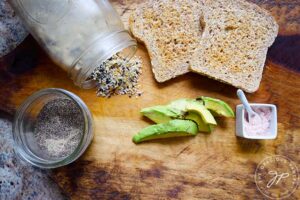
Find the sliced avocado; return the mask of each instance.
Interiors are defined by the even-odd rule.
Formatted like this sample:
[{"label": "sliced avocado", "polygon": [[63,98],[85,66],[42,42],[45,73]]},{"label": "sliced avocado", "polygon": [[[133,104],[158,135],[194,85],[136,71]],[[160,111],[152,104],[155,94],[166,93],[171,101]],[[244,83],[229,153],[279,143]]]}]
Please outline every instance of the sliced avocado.
[{"label": "sliced avocado", "polygon": [[173,137],[188,136],[193,136],[197,134],[198,132],[198,128],[196,123],[190,120],[172,120],[166,123],[149,126],[143,129],[137,134],[133,137],[133,142],[138,143],[145,141],[154,139],[167,138]]},{"label": "sliced avocado", "polygon": [[212,132],[215,126],[210,124],[206,124],[203,120],[200,115],[195,112],[190,112],[186,115],[185,119],[188,119],[193,121],[197,123],[199,132],[210,132],[208,133]]},{"label": "sliced avocado", "polygon": [[204,122],[208,124],[217,125],[217,124],[213,116],[210,112],[211,111],[207,110],[203,104],[203,102],[195,100],[196,99],[180,99],[178,100],[172,101],[168,106],[173,109],[177,109],[185,113],[191,111],[195,112],[200,115]]},{"label": "sliced avocado", "polygon": [[235,115],[233,111],[229,105],[223,101],[218,99],[207,97],[201,96],[203,97],[199,97],[203,100],[204,104],[204,106],[211,111],[214,116],[232,117],[235,117]]},{"label": "sliced avocado", "polygon": [[156,123],[165,123],[173,119],[183,118],[182,117],[182,113],[177,110],[172,109],[166,106],[158,105],[160,106],[155,106],[142,109],[141,112],[142,114]]},{"label": "sliced avocado", "polygon": [[168,104],[168,108],[169,107],[173,109],[180,110],[178,111],[184,112],[186,110],[186,106],[191,102],[196,101],[193,99],[184,98],[182,99],[178,99],[173,101]]},{"label": "sliced avocado", "polygon": [[204,122],[208,124],[215,125],[217,125],[217,123],[214,118],[213,116],[208,109],[204,108],[206,107],[199,102],[195,101],[194,102],[187,105],[186,110],[188,112],[195,112],[200,115]]}]

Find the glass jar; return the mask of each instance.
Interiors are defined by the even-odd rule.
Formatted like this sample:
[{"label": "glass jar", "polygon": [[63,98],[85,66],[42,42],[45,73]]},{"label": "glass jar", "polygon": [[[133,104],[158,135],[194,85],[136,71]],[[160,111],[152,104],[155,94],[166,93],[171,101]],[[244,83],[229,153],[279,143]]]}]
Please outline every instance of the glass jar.
[{"label": "glass jar", "polygon": [[29,31],[33,36],[46,51],[56,64],[60,66],[69,73],[75,84],[86,89],[94,87],[95,83],[89,79],[90,74],[103,62],[118,52],[124,57],[129,58],[133,56],[136,51],[136,42],[124,28],[119,16],[107,0],[15,0],[11,0],[10,3],[22,20]]},{"label": "glass jar", "polygon": [[[47,89],[41,90],[35,93],[28,98],[23,103],[18,109],[16,113],[13,125],[13,137],[17,154],[23,159],[31,164],[41,168],[55,168],[66,165],[74,161],[82,155],[89,145],[93,137],[93,122],[92,115],[88,108],[85,104],[79,97],[72,93],[62,89],[51,88]],[[49,102],[58,99],[67,99],[73,101],[79,109],[83,119],[84,123],[82,134],[80,134],[80,138],[75,150],[66,156],[58,158],[49,157],[45,150],[40,147],[37,140],[35,136],[35,126],[40,112],[45,105]]]}]

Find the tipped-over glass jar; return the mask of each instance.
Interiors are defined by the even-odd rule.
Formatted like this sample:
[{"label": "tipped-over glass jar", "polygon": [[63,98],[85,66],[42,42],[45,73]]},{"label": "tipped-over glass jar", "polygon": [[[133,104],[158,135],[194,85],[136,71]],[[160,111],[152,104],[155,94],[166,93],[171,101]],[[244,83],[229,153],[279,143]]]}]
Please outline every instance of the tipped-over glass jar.
[{"label": "tipped-over glass jar", "polygon": [[136,42],[124,28],[119,16],[107,0],[15,0],[11,0],[10,3],[20,17],[27,28],[33,36],[46,51],[53,60],[56,63],[69,73],[75,84],[83,88],[91,88],[95,86],[95,83],[89,79],[90,74],[103,62],[117,53],[126,58],[132,57],[136,51]]}]

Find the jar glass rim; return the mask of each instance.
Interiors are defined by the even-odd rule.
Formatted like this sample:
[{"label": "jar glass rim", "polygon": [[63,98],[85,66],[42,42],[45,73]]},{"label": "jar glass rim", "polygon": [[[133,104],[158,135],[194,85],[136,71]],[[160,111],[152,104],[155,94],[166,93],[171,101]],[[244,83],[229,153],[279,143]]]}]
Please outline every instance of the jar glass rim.
[{"label": "jar glass rim", "polygon": [[[94,41],[90,47],[86,49],[78,59],[74,61],[73,66],[69,72],[69,75],[73,81],[75,85],[79,86],[81,88],[86,89],[90,89],[96,87],[97,83],[94,81],[88,79],[93,71],[101,64],[114,55],[118,53],[123,53],[124,57],[128,59],[133,57],[137,50],[137,41],[131,37],[128,31],[124,30],[109,33],[106,37],[102,36],[98,39]],[[94,59],[90,59],[90,55],[94,55]],[[90,62],[90,60],[94,61],[88,64],[86,62]]]},{"label": "jar glass rim", "polygon": [[[23,159],[35,166],[43,168],[55,168],[66,165],[76,160],[86,149],[91,141],[93,134],[93,119],[92,115],[90,111],[84,102],[78,96],[73,93],[63,89],[57,88],[49,88],[43,89],[38,91],[34,93],[25,100],[19,107],[16,112],[13,124],[13,137],[16,149],[19,156]],[[66,97],[70,99],[76,103],[80,109],[85,121],[84,124],[84,131],[76,148],[71,154],[59,160],[51,161],[53,160],[47,160],[39,157],[32,153],[35,158],[31,155],[30,155],[24,150],[22,137],[19,137],[23,134],[21,128],[24,115],[28,108],[35,103],[35,101],[42,97],[48,95],[52,95],[50,94],[57,95],[61,95]]]}]

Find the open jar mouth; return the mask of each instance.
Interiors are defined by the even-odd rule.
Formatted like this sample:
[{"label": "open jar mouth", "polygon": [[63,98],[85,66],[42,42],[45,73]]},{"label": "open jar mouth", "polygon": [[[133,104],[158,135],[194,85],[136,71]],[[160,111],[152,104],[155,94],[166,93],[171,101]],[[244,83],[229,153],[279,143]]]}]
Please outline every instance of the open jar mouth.
[{"label": "open jar mouth", "polygon": [[74,82],[74,84],[84,89],[89,89],[93,88],[97,86],[97,84],[94,80],[90,79],[90,76],[95,69],[108,59],[117,54],[121,57],[125,59],[131,59],[137,51],[137,44],[136,40],[131,37],[128,31],[123,30],[110,33],[106,37],[102,36],[95,40],[90,46],[90,47],[86,49],[78,59],[74,61],[72,69],[69,71],[69,75]]},{"label": "open jar mouth", "polygon": [[[92,115],[85,103],[76,95],[68,91],[62,89],[52,88],[41,90],[35,93],[25,100],[22,104],[18,109],[15,116],[13,126],[13,137],[17,154],[23,159],[28,162],[35,166],[42,168],[55,168],[66,165],[74,161],[81,156],[91,142],[93,135],[93,122]],[[48,103],[52,101],[59,99],[67,99],[72,101],[80,111],[80,114],[84,120],[83,125],[83,130],[78,143],[74,151],[67,155],[63,157],[54,158],[45,156],[43,156],[42,151],[38,146],[36,141],[34,137],[35,132],[34,129],[37,118],[42,108]]]}]

